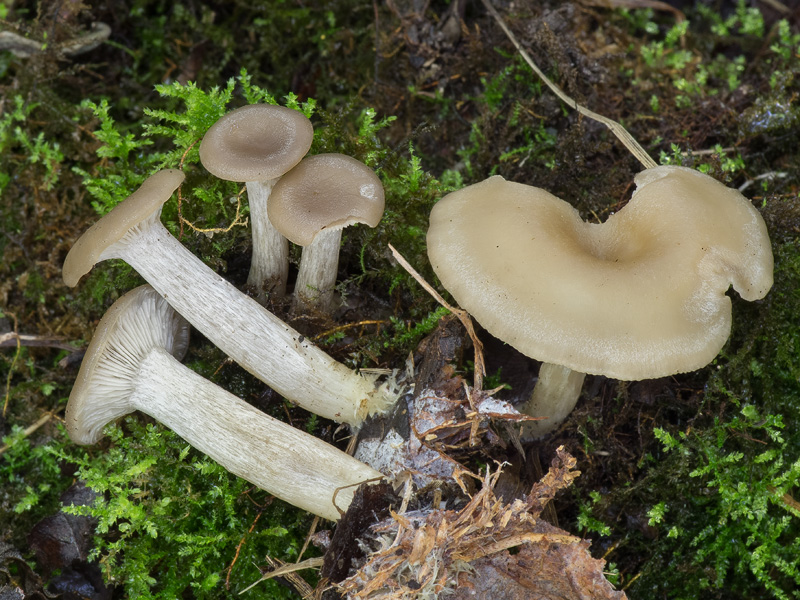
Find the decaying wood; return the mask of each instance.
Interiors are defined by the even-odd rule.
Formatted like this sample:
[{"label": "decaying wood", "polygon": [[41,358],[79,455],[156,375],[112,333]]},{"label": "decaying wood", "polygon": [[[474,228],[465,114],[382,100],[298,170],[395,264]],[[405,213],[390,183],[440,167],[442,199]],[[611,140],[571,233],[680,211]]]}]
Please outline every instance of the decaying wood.
[{"label": "decaying wood", "polygon": [[411,477],[415,486],[421,490],[434,486],[446,486],[460,481],[461,461],[480,452],[485,456],[488,447],[505,447],[505,442],[494,430],[491,423],[503,421],[514,423],[531,419],[520,414],[507,402],[494,398],[491,393],[470,388],[462,377],[456,373],[453,365],[465,347],[464,328],[454,317],[447,317],[421,345],[416,358],[416,376],[409,392],[400,398],[391,414],[372,419],[362,429],[355,457],[382,472]]},{"label": "decaying wood", "polygon": [[604,561],[593,559],[588,551],[589,543],[542,520],[541,515],[552,498],[577,477],[576,460],[560,447],[547,473],[520,498],[501,492],[503,465],[495,465],[479,477],[465,467],[461,460],[479,455],[487,460],[491,448],[504,449],[504,440],[494,429],[497,421],[513,423],[523,418],[510,406],[468,386],[452,367],[468,346],[463,327],[454,317],[446,317],[418,349],[413,384],[391,416],[369,422],[361,433],[357,457],[377,468],[400,475],[396,480],[404,490],[402,500],[388,485],[361,487],[330,541],[325,543],[326,550],[322,572],[324,584],[318,591],[320,597],[353,600],[386,600],[443,598],[574,599],[624,600],[625,594],[616,591],[603,576]]},{"label": "decaying wood", "polygon": [[482,486],[463,507],[449,510],[430,505],[400,513],[391,511],[389,516],[370,526],[368,534],[359,542],[372,548],[368,558],[355,572],[336,586],[348,600],[395,600],[415,598],[520,598],[589,600],[593,599],[624,600],[625,594],[615,590],[603,576],[604,561],[592,558],[588,551],[589,543],[538,519],[542,510],[558,491],[569,486],[580,473],[574,470],[576,460],[560,447],[549,471],[524,498],[505,503],[495,495],[494,489],[501,472],[501,466],[486,473],[481,482]]}]

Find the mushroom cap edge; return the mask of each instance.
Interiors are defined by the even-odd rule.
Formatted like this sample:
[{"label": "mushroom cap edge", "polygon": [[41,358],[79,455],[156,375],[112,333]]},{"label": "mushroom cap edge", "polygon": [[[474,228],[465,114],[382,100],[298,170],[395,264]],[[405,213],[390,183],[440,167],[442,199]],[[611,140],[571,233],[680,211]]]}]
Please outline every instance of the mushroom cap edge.
[{"label": "mushroom cap edge", "polygon": [[[65,414],[65,422],[70,438],[77,444],[92,445],[101,439],[103,427],[108,423],[133,411],[128,399],[134,382],[124,380],[138,373],[137,364],[125,364],[129,359],[140,360],[153,348],[161,347],[180,361],[188,349],[190,326],[150,285],[143,285],[132,290],[121,297],[110,307],[100,321],[88,347],[71,392]],[[113,354],[116,366],[130,369],[126,374],[104,363],[109,353]],[[135,328],[148,323],[161,328],[157,331],[130,331],[131,327]],[[139,343],[140,347],[126,347],[122,353],[114,347],[122,341],[128,343]]]}]

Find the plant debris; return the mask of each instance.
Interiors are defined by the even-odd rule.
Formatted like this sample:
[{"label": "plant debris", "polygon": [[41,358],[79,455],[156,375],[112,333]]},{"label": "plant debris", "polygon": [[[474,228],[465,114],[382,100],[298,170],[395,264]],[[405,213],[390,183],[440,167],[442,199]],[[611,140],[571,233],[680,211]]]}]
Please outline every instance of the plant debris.
[{"label": "plant debris", "polygon": [[[349,600],[386,600],[406,598],[437,598],[446,593],[456,592],[453,597],[484,597],[515,598],[536,596],[543,598],[626,598],[624,593],[615,591],[602,575],[604,561],[593,559],[588,552],[588,543],[538,519],[545,506],[561,490],[567,488],[581,472],[573,470],[577,460],[560,447],[549,471],[524,498],[505,503],[493,493],[503,467],[488,472],[482,479],[483,486],[462,509],[446,511],[435,506],[399,513],[392,511],[391,517],[371,526],[371,553],[366,563],[338,586]],[[516,548],[520,550],[514,554],[508,551]]]}]

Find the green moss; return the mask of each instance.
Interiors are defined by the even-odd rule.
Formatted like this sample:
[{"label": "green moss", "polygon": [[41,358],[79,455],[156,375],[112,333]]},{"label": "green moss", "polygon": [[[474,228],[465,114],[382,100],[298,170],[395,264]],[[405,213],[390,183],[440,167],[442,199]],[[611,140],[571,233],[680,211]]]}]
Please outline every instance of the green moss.
[{"label": "green moss", "polygon": [[21,548],[28,546],[24,536],[36,522],[55,511],[59,505],[58,497],[70,483],[64,479],[61,466],[56,458],[51,454],[50,449],[55,448],[63,449],[69,443],[64,433],[59,431],[55,439],[47,445],[26,435],[23,426],[13,426],[9,435],[3,437],[0,446],[6,449],[0,456],[0,530],[3,534],[0,538]]},{"label": "green moss", "polygon": [[[648,537],[658,536],[655,542],[627,529],[626,543],[647,548],[651,555],[630,591],[636,595],[653,594],[670,598],[800,598],[800,512],[795,499],[800,473],[800,430],[791,425],[800,418],[800,327],[795,316],[800,313],[800,252],[794,241],[775,245],[775,284],[765,300],[755,303],[735,302],[733,336],[711,370],[702,403],[696,413],[674,413],[674,420],[662,420],[654,432],[663,447],[644,460],[645,474],[630,486],[613,490],[602,502],[582,508],[581,519],[609,519],[616,505],[649,507]],[[629,527],[632,514],[623,523]]]},{"label": "green moss", "polygon": [[[195,598],[231,597],[261,577],[257,566],[263,564],[266,556],[288,561],[297,559],[310,521],[306,514],[258,490],[192,449],[175,434],[156,425],[146,424],[135,418],[128,418],[123,427],[109,426],[106,431],[112,445],[103,452],[85,452],[72,447],[52,451],[60,458],[78,464],[77,476],[100,495],[91,507],[70,507],[64,510],[76,514],[86,514],[98,519],[96,544],[91,557],[100,562],[107,580],[123,588],[128,597],[173,599],[189,593]],[[263,598],[291,598],[291,592],[273,582],[265,582],[250,593]],[[250,530],[258,518],[259,527]]]},{"label": "green moss", "polygon": [[[735,330],[732,347],[736,350],[726,349],[721,368],[710,379],[708,393],[711,398],[733,399],[737,404],[746,405],[752,404],[765,411],[783,414],[788,422],[796,422],[800,417],[800,325],[796,317],[800,312],[800,254],[796,241],[781,244],[775,247],[775,283],[765,300],[761,301],[756,314],[747,314],[755,311],[745,303],[737,304],[738,320],[750,321],[746,328],[740,326]],[[800,455],[800,435],[793,443],[793,447]]]}]

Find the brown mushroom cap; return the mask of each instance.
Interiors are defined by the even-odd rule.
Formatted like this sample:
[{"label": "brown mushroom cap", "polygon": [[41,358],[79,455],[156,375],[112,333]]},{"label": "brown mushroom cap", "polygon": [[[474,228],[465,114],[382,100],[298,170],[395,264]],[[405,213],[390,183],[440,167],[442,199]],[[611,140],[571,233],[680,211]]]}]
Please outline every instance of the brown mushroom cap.
[{"label": "brown mushroom cap", "polygon": [[311,156],[303,160],[277,182],[272,191],[268,208],[269,219],[282,235],[298,245],[307,246],[321,230],[342,228],[357,223],[362,223],[374,228],[380,222],[385,206],[384,190],[380,180],[370,168],[352,157],[340,154],[332,153]]},{"label": "brown mushroom cap", "polygon": [[145,285],[132,290],[115,302],[102,318],[87,350],[67,405],[65,421],[70,438],[77,444],[95,444],[102,436],[102,430],[105,425],[133,411],[130,399],[141,360],[154,348],[165,350],[180,360],[188,348],[189,324],[169,306],[165,299],[149,286]]},{"label": "brown mushroom cap", "polygon": [[730,334],[731,303],[725,292],[732,285],[747,300],[762,298],[772,285],[773,258],[766,227],[759,213],[743,195],[700,173],[683,167],[660,166],[636,175],[637,188],[628,204],[602,224],[583,223],[574,207],[543,190],[506,181],[499,175],[446,196],[433,208],[427,240],[430,260],[444,287],[491,333],[531,357],[585,373],[600,374],[624,380],[653,378],[698,369],[713,360]]},{"label": "brown mushroom cap", "polygon": [[185,177],[182,171],[175,169],[164,169],[151,176],[132,194],[86,231],[75,243],[67,255],[62,270],[62,277],[67,286],[74,287],[83,275],[89,272],[96,263],[100,261],[100,256],[105,249],[117,242],[131,229],[139,224],[161,208],[183,181]]},{"label": "brown mushroom cap", "polygon": [[209,128],[202,141],[199,150],[200,160],[207,170],[220,179],[239,182],[264,181],[279,177],[296,165],[308,151],[313,140],[313,128],[309,119],[298,111],[284,107],[265,104],[255,104],[238,108],[225,115]]}]

